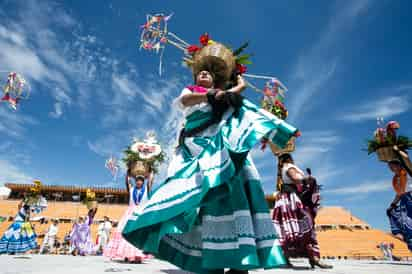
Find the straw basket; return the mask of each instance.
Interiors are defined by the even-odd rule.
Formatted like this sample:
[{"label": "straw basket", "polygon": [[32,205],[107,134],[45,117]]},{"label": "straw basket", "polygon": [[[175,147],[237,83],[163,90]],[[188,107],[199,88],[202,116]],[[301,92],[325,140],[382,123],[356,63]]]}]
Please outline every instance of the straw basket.
[{"label": "straw basket", "polygon": [[197,72],[197,67],[204,62],[222,62],[226,67],[225,71],[225,75],[226,79],[230,79],[231,74],[235,70],[236,66],[235,58],[232,51],[222,44],[214,42],[214,43],[203,47],[200,51],[195,54],[193,62],[193,70]]},{"label": "straw basket", "polygon": [[86,204],[87,209],[89,210],[93,208],[97,208],[97,201],[88,201]]},{"label": "straw basket", "polygon": [[140,176],[144,176],[147,170],[147,168],[144,164],[144,162],[140,161],[135,161],[130,164],[130,175],[134,177]]},{"label": "straw basket", "polygon": [[270,144],[271,151],[272,149],[273,154],[278,155],[284,153],[290,153],[294,151],[295,149],[295,142],[296,138],[294,137],[292,137],[287,144],[286,147],[282,149],[280,148],[276,145],[272,143],[268,143]]},{"label": "straw basket", "polygon": [[395,152],[391,146],[387,146],[389,147],[382,147],[377,149],[376,152],[380,161],[388,162],[392,160],[397,159]]}]

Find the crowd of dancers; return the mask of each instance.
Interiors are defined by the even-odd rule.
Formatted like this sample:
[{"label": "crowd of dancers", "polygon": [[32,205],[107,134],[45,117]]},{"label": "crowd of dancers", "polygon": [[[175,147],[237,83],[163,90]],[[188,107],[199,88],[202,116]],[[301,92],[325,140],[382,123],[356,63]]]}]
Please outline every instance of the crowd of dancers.
[{"label": "crowd of dancers", "polygon": [[[240,96],[246,85],[241,76],[237,77],[233,86],[228,89],[221,88],[218,73],[213,70],[207,62],[194,68],[195,86],[185,87],[176,102],[186,119],[184,126],[180,131],[179,143],[170,162],[166,180],[159,183],[155,190],[150,189],[152,182],[142,176],[126,176],[126,186],[129,192],[129,207],[115,229],[107,218],[100,224],[97,245],[92,241],[90,228],[98,208],[91,208],[87,215],[79,218],[73,226],[69,239],[70,253],[74,255],[102,254],[109,258],[140,262],[153,256],[170,262],[183,269],[197,273],[224,273],[225,268],[230,270],[226,273],[248,273],[248,270],[261,268],[292,267],[289,259],[295,257],[306,257],[311,267],[332,268],[320,260],[320,249],[316,238],[315,219],[320,200],[319,186],[309,170],[305,173],[295,164],[291,154],[285,153],[278,155],[278,170],[279,178],[271,215],[266,202],[258,172],[249,153],[263,138],[283,148],[292,137],[300,136],[297,129]],[[404,161],[393,160],[388,165],[394,174],[393,185],[397,195],[387,211],[392,228],[392,232],[412,249],[412,196],[408,177],[411,173]],[[30,206],[20,203],[14,222],[0,240],[0,253],[24,253],[37,247],[36,235],[30,223]],[[39,252],[44,252],[45,248],[54,246],[58,228],[58,221],[54,220],[46,234]]]},{"label": "crowd of dancers", "polygon": [[[50,254],[66,254],[83,256],[90,255],[103,255],[112,259],[119,259],[131,262],[141,262],[143,259],[152,257],[148,254],[145,254],[123,239],[121,233],[123,228],[135,206],[147,197],[147,181],[142,175],[134,179],[136,180],[134,185],[127,179],[127,185],[130,196],[128,209],[115,228],[114,227],[109,217],[105,216],[98,226],[96,240],[92,239],[91,226],[94,221],[98,208],[90,208],[86,216],[81,216],[76,219],[69,233],[68,232],[60,242],[58,238],[59,226],[59,219],[50,219],[51,223],[47,230],[43,233],[40,232],[36,233],[34,225],[30,221],[31,213],[30,206],[21,201],[18,205],[18,212],[14,219],[13,224],[9,227],[0,240],[0,254],[25,254],[29,253]],[[43,237],[42,245],[38,245],[37,239]]]}]

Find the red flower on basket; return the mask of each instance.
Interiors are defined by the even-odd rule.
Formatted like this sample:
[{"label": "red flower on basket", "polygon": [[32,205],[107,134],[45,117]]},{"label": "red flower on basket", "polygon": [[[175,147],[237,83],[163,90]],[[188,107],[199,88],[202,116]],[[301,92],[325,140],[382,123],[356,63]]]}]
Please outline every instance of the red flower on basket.
[{"label": "red flower on basket", "polygon": [[246,73],[247,71],[247,67],[244,65],[240,64],[236,64],[236,68],[238,73],[241,74]]},{"label": "red flower on basket", "polygon": [[201,50],[199,49],[201,48],[196,45],[190,45],[192,46],[188,46],[187,49],[187,50],[189,54],[193,54],[198,51]]},{"label": "red flower on basket", "polygon": [[283,103],[278,100],[276,100],[275,105],[276,106],[280,108],[284,111],[286,110],[285,105],[284,107]]},{"label": "red flower on basket", "polygon": [[204,46],[208,45],[209,40],[209,36],[208,33],[204,33],[206,34],[201,35],[199,40],[201,45]]}]

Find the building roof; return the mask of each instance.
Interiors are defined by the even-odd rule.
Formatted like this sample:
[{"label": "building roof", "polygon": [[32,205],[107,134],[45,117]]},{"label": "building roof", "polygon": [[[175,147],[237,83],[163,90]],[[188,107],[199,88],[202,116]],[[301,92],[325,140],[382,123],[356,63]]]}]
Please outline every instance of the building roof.
[{"label": "building roof", "polygon": [[[81,187],[77,186],[53,185],[42,185],[41,187],[42,191],[60,192],[73,193],[86,192],[87,188],[91,190],[97,194],[114,194],[127,195],[127,190],[122,188],[102,187]],[[29,189],[29,188],[33,186],[32,184],[22,184],[10,183],[6,183],[5,186],[9,188],[13,191],[25,191]]]}]

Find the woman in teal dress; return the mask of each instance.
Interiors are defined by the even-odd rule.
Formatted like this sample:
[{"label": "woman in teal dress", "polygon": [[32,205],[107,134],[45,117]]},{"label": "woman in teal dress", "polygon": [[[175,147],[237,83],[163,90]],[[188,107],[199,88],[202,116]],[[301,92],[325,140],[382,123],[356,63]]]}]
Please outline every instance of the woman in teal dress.
[{"label": "woman in teal dress", "polygon": [[185,88],[177,99],[177,106],[185,115],[185,124],[179,139],[179,144],[169,166],[167,179],[151,193],[151,197],[135,209],[123,231],[123,236],[137,247],[185,270],[198,273],[223,273],[225,268],[232,269],[227,273],[247,273],[250,269],[278,267],[286,263],[280,247],[261,185],[259,175],[249,154],[250,150],[263,139],[269,139],[280,147],[284,147],[290,138],[296,134],[298,130],[240,96],[246,85],[243,79],[238,76],[236,85],[228,90],[219,90],[219,75],[209,66],[201,66],[194,72],[196,85]]}]

